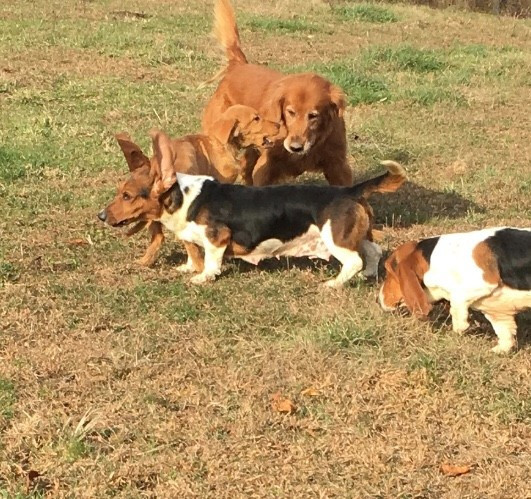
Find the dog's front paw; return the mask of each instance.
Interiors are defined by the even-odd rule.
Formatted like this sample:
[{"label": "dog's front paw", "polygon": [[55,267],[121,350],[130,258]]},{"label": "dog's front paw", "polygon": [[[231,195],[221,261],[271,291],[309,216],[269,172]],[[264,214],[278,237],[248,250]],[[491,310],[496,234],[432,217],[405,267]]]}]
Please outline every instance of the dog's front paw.
[{"label": "dog's front paw", "polygon": [[192,284],[201,285],[215,280],[215,274],[209,274],[201,273],[191,278],[190,281]]},{"label": "dog's front paw", "polygon": [[322,283],[322,286],[331,289],[341,289],[343,288],[343,284],[342,282],[337,280],[338,279],[331,279]]},{"label": "dog's front paw", "polygon": [[155,256],[151,255],[144,255],[143,257],[136,260],[135,263],[141,266],[147,267],[151,267],[155,262],[156,258],[156,254]]},{"label": "dog's front paw", "polygon": [[452,328],[454,332],[462,334],[463,333],[469,328],[469,322],[465,320],[466,321],[453,321]]}]

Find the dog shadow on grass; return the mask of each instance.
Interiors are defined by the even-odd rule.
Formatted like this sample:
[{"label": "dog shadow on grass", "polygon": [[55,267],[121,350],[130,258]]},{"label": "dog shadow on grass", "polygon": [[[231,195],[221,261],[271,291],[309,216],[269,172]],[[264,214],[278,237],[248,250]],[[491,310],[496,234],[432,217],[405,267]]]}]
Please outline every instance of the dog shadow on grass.
[{"label": "dog shadow on grass", "polygon": [[369,201],[374,211],[375,223],[403,227],[408,227],[414,224],[423,224],[439,218],[458,219],[473,213],[485,213],[485,208],[453,191],[438,191],[412,182],[408,182],[395,193],[387,194],[377,193],[371,196]]}]

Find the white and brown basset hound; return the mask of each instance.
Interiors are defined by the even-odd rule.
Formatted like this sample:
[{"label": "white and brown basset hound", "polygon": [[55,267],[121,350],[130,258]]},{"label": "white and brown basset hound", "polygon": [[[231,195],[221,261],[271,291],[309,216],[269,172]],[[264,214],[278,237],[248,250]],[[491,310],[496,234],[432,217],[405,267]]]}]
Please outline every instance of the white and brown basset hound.
[{"label": "white and brown basset hound", "polygon": [[516,328],[515,315],[520,311],[531,307],[531,229],[501,227],[462,233],[449,234],[418,241],[407,242],[395,250],[385,263],[387,274],[379,295],[380,306],[387,311],[394,309],[402,303],[415,315],[427,317],[433,303],[444,298],[449,301],[454,332],[463,332],[469,327],[468,308],[480,310],[491,323],[498,338],[498,344],[492,350],[497,353],[506,353],[516,346]]}]

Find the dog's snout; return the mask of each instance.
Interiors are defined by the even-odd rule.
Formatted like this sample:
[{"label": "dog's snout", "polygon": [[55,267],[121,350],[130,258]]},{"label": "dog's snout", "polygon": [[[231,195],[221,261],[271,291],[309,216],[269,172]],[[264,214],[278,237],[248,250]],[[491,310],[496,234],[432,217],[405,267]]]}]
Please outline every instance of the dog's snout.
[{"label": "dog's snout", "polygon": [[107,217],[107,215],[106,210],[103,210],[99,212],[97,216],[103,222],[105,222]]}]

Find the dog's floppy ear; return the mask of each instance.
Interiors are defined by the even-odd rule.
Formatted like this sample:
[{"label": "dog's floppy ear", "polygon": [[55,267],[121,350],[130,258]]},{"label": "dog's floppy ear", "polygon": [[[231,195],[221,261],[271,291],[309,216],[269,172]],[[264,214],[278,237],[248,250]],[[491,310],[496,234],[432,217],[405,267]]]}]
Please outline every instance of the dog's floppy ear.
[{"label": "dog's floppy ear", "polygon": [[346,106],[346,97],[342,89],[335,85],[331,85],[330,90],[330,99],[332,103],[335,110],[340,118],[343,116]]},{"label": "dog's floppy ear", "polygon": [[227,117],[225,112],[223,116],[214,123],[210,129],[209,133],[217,140],[223,144],[228,144],[232,138],[238,135],[240,131],[239,128],[239,120],[233,116],[228,115]]},{"label": "dog's floppy ear", "polygon": [[131,137],[126,132],[122,132],[115,135],[115,137],[123,153],[127,163],[131,172],[141,167],[146,165],[150,166],[150,161],[143,153],[139,146],[132,142]]},{"label": "dog's floppy ear", "polygon": [[285,85],[282,79],[280,80],[269,93],[269,96],[262,107],[262,116],[264,119],[278,123],[283,123],[284,121],[283,110],[285,98]]},{"label": "dog's floppy ear", "polygon": [[417,267],[419,262],[415,252],[403,261],[398,264],[398,268],[396,273],[405,303],[407,307],[412,314],[418,315],[426,317],[432,309],[432,305],[428,301],[427,296],[421,285],[421,279],[418,274],[419,273]]},{"label": "dog's floppy ear", "polygon": [[152,139],[153,148],[153,152],[156,158],[156,168],[155,175],[156,177],[152,192],[155,196],[159,196],[171,188],[177,180],[175,170],[174,172],[175,154],[170,138],[160,130],[154,129],[149,132]]}]

